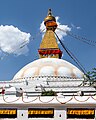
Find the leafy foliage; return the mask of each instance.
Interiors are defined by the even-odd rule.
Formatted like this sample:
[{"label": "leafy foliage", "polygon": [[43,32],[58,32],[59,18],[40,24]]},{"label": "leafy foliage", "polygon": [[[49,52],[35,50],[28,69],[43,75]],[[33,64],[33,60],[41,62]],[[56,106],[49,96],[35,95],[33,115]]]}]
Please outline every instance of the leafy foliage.
[{"label": "leafy foliage", "polygon": [[89,76],[91,80],[96,80],[96,68],[93,68],[92,71],[87,72],[87,73]]},{"label": "leafy foliage", "polygon": [[57,93],[51,90],[49,91],[43,91],[41,94],[41,96],[55,96],[56,94]]}]

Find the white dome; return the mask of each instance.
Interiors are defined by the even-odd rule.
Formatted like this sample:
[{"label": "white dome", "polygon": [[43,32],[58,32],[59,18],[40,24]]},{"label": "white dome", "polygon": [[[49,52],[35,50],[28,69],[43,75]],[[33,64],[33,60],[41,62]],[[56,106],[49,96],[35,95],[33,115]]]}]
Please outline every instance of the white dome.
[{"label": "white dome", "polygon": [[13,79],[15,79],[27,77],[42,76],[60,76],[71,77],[78,78],[82,78],[84,74],[76,67],[70,63],[64,60],[55,58],[41,58],[43,59],[39,59],[34,61],[30,63],[24,67],[15,75]]}]

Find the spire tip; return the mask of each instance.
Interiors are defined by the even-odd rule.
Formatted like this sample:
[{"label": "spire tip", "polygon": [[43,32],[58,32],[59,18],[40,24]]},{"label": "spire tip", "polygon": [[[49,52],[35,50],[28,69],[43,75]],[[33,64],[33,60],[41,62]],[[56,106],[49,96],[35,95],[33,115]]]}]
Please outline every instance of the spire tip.
[{"label": "spire tip", "polygon": [[48,16],[52,16],[52,11],[49,7],[48,12]]}]

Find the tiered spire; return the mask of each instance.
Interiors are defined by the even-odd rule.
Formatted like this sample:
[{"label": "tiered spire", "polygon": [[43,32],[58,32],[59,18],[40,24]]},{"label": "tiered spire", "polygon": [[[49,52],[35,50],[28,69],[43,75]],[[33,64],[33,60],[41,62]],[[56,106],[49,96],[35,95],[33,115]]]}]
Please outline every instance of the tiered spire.
[{"label": "tiered spire", "polygon": [[61,58],[62,54],[61,50],[60,50],[57,42],[56,39],[54,32],[57,27],[57,25],[55,17],[53,16],[52,15],[51,9],[48,10],[48,15],[47,16],[44,20],[44,24],[46,27],[46,32],[43,39],[42,40],[41,45],[40,43],[40,47],[38,51],[39,53],[39,57],[42,58],[49,58],[47,57],[52,58]]}]

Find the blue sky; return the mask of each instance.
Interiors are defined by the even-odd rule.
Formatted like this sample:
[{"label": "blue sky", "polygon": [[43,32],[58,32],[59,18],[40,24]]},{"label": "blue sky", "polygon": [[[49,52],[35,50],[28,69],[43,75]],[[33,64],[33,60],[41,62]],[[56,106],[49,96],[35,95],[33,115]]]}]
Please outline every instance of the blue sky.
[{"label": "blue sky", "polygon": [[[11,26],[9,25],[16,27],[21,31],[31,35],[30,39],[25,50],[30,50],[26,52],[28,53],[18,55],[16,52],[15,56],[13,53],[7,53],[1,50],[0,54],[2,59],[0,61],[0,80],[11,80],[16,73],[24,66],[29,63],[39,58],[38,55],[38,50],[40,42],[41,42],[42,36],[43,35],[39,34],[40,30],[40,25],[46,16],[47,14],[48,8],[51,8],[54,16],[59,16],[59,22],[64,25],[68,25],[71,29],[71,32],[75,34],[86,38],[93,41],[96,41],[96,0],[0,0],[0,26]],[[71,50],[73,54],[77,57],[80,62],[88,72],[90,70],[94,67],[96,67],[96,47],[88,45],[69,36],[65,36],[63,39],[63,43],[67,46],[67,48]],[[72,64],[76,64],[74,62],[64,51],[63,54],[64,54],[62,58],[72,63]],[[13,39],[10,44],[11,44],[15,43],[15,40]],[[32,37],[36,38],[33,41]],[[5,42],[3,38],[2,43]],[[10,43],[6,43],[8,47],[9,44]],[[61,46],[60,45],[61,50],[63,50]]]}]

